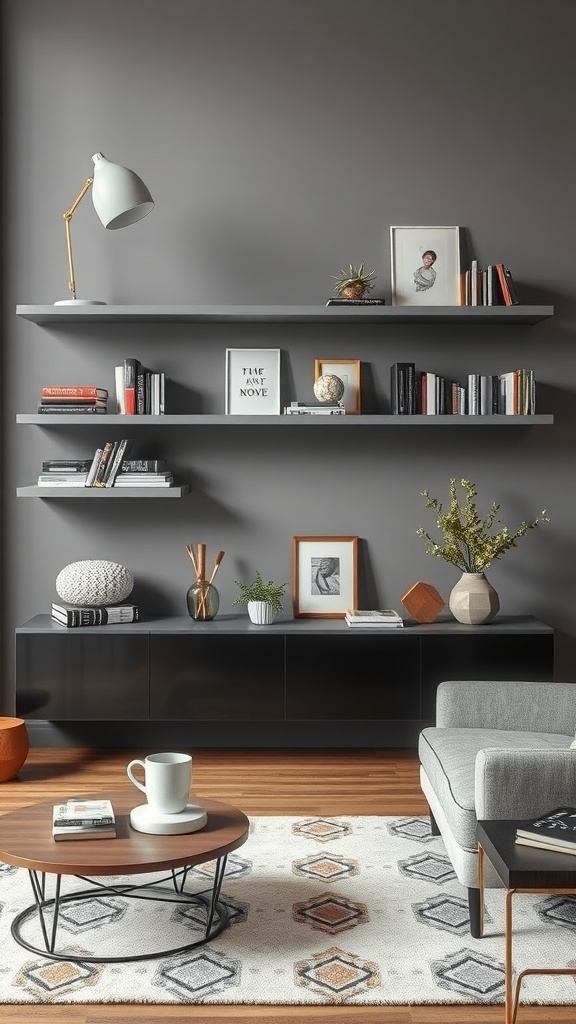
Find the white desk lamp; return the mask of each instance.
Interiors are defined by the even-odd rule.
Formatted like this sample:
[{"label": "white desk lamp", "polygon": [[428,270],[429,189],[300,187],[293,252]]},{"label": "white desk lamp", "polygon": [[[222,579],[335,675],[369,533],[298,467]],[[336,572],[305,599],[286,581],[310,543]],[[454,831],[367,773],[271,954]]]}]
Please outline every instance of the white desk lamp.
[{"label": "white desk lamp", "polygon": [[105,228],[113,230],[127,226],[145,217],[154,208],[154,202],[148,189],[140,177],[130,169],[107,160],[102,153],[97,153],[93,156],[94,168],[93,177],[88,178],[70,209],[63,214],[65,226],[69,273],[69,289],[73,298],[56,301],[54,305],[78,305],[107,304],[102,300],[78,299],[76,295],[76,286],[73,263],[70,226],[73,214],[91,186],[93,203],[98,217]]}]

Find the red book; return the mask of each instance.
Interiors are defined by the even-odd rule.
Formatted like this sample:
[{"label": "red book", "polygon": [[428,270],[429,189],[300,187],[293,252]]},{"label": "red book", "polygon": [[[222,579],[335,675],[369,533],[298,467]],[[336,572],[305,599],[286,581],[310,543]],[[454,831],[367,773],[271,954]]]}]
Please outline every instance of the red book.
[{"label": "red book", "polygon": [[95,386],[71,385],[69,386],[44,386],[41,390],[41,397],[51,399],[72,399],[76,398],[80,399],[107,399],[109,390]]},{"label": "red book", "polygon": [[510,306],[514,304],[506,274],[506,270],[502,262],[495,265],[502,295],[506,306]]},{"label": "red book", "polygon": [[135,415],[137,411],[136,397],[137,377],[139,365],[139,361],[134,358],[124,358],[124,388],[125,414],[130,415]]}]

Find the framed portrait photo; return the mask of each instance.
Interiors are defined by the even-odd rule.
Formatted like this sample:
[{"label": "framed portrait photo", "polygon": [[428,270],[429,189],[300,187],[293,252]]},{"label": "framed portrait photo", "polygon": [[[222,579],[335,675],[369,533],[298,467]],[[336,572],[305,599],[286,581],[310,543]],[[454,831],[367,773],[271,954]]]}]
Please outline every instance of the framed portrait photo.
[{"label": "framed portrait photo", "polygon": [[281,399],[280,394],[280,349],[226,349],[225,414],[254,415],[273,415],[280,414]]},{"label": "framed portrait photo", "polygon": [[457,306],[461,304],[460,282],[461,266],[460,243],[460,228],[456,226],[437,226],[433,227],[411,226],[390,226],[391,257],[391,280],[392,304],[397,306],[420,305]]},{"label": "framed portrait photo", "polygon": [[294,617],[323,618],[344,618],[346,610],[357,606],[357,554],[358,538],[354,536],[295,536],[293,540],[292,557],[292,589]]},{"label": "framed portrait photo", "polygon": [[360,373],[361,361],[357,359],[315,359],[314,377],[315,381],[324,374],[333,374],[339,377],[344,383],[344,391],[341,401],[344,406],[347,415],[361,414],[361,390]]}]

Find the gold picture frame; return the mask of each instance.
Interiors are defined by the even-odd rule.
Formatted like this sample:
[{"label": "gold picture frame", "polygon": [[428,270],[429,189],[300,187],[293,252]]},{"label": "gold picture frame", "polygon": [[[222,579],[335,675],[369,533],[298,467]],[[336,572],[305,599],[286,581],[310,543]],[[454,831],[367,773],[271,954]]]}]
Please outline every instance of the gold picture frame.
[{"label": "gold picture frame", "polygon": [[295,618],[344,618],[347,609],[358,607],[357,565],[358,536],[294,536],[292,546],[292,586],[293,614]]},{"label": "gold picture frame", "polygon": [[344,382],[344,393],[341,401],[344,406],[346,415],[359,415],[361,411],[361,361],[358,359],[316,358],[314,369],[314,380],[325,374],[335,374]]}]

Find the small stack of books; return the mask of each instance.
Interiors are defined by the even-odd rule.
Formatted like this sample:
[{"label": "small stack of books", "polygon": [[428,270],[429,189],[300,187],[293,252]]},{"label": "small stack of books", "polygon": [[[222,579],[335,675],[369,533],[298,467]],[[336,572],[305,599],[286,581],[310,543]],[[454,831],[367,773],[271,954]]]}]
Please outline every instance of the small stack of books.
[{"label": "small stack of books", "polygon": [[345,620],[348,626],[355,627],[362,627],[398,628],[404,626],[404,621],[396,611],[391,609],[366,610],[348,609],[345,614]]},{"label": "small stack of books", "polygon": [[107,410],[108,390],[104,388],[91,385],[59,385],[41,387],[41,398],[38,408],[38,413],[53,414],[105,414]]},{"label": "small stack of books", "polygon": [[114,811],[111,801],[106,799],[98,800],[83,800],[71,797],[67,802],[54,805],[53,812],[52,834],[55,841],[104,838],[116,838],[116,827]]},{"label": "small stack of books", "polygon": [[109,606],[83,606],[75,605],[64,602],[52,602],[51,617],[62,626],[72,627],[108,625],[134,622],[139,620],[139,607],[133,604],[126,603]]},{"label": "small stack of books", "polygon": [[80,460],[68,459],[53,459],[42,462],[41,472],[38,478],[38,485],[50,487],[57,486],[71,487],[76,486],[83,487],[93,459]]},{"label": "small stack of books", "polygon": [[549,851],[576,854],[576,807],[559,807],[518,827],[516,831],[515,843]]},{"label": "small stack of books", "polygon": [[296,402],[291,402],[290,406],[284,407],[284,415],[345,415],[345,407],[339,402],[332,403],[326,402],[312,401],[305,403]]},{"label": "small stack of books", "polygon": [[152,486],[161,488],[163,487],[168,488],[172,486],[174,482],[173,474],[169,471],[160,471],[148,470],[136,471],[124,470],[115,478],[114,487],[119,488],[142,487],[148,487]]},{"label": "small stack of books", "polygon": [[133,357],[124,358],[123,364],[115,367],[116,405],[118,413],[124,415],[163,415],[165,411],[165,392],[166,376],[164,372],[151,371],[137,359]]}]

